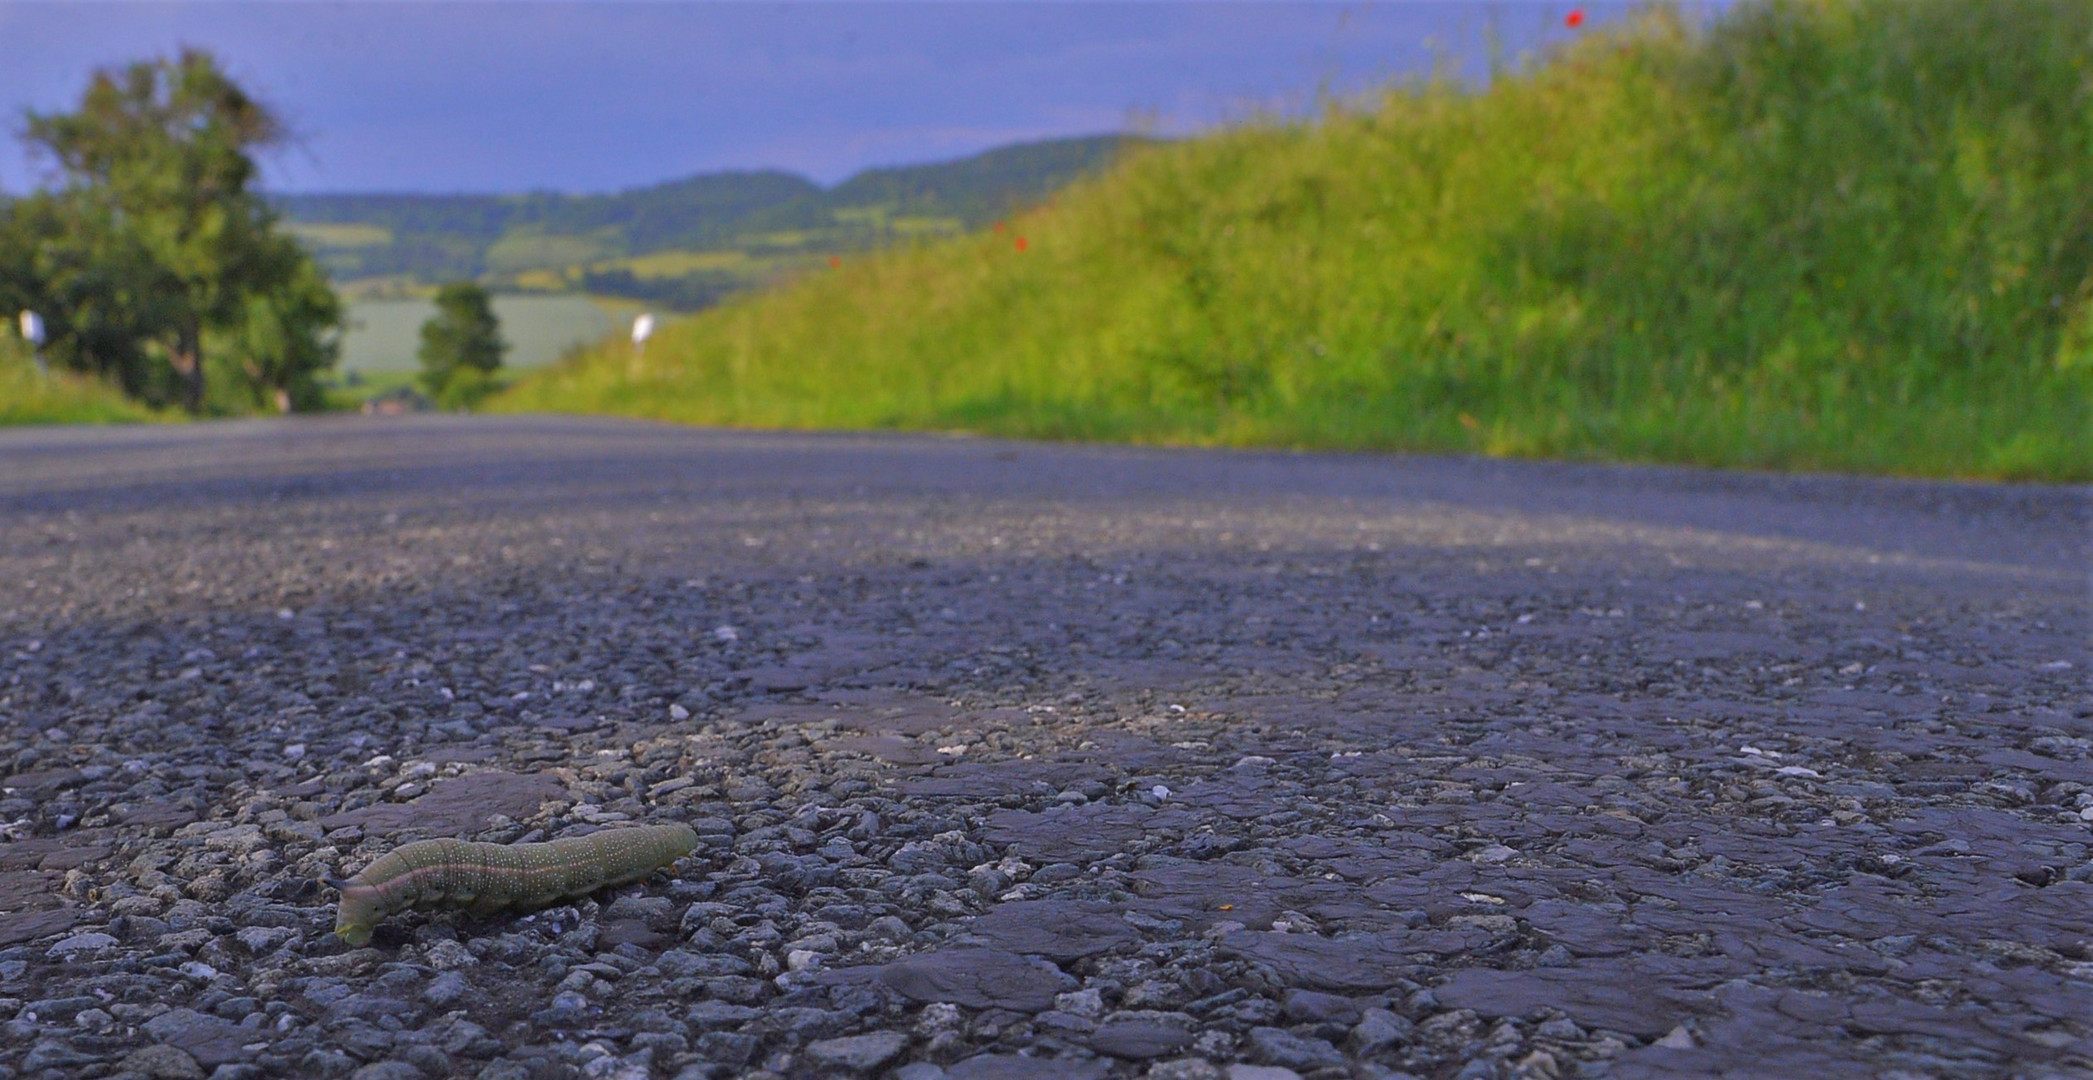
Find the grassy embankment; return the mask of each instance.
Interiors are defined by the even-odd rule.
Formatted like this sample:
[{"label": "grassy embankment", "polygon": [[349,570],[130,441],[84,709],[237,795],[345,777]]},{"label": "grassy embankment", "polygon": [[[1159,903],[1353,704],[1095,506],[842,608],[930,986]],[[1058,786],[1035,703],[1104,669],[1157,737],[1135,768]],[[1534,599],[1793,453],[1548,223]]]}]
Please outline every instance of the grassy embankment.
[{"label": "grassy embankment", "polygon": [[734,426],[964,429],[1024,436],[1205,444],[1401,449],[2008,478],[2093,479],[2093,6],[2067,0],[1966,4],[1815,0],[1743,6],[1699,32],[1662,13],[1588,36],[1480,93],[1444,83],[1401,87],[1304,123],[1270,121],[1140,152],[1000,230],[861,259],[669,327],[639,360],[617,341],[522,383],[493,408],[596,412]]},{"label": "grassy embankment", "polygon": [[25,424],[130,422],[160,419],[160,414],[124,397],[118,390],[96,379],[72,375],[40,376],[35,369],[32,356],[20,341],[0,326],[0,427]]}]

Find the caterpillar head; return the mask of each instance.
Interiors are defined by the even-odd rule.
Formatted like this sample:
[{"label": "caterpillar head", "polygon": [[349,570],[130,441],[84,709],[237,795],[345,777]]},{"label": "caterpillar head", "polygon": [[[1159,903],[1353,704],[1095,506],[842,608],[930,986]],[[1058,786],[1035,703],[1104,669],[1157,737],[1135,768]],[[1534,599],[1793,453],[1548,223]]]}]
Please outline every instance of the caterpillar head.
[{"label": "caterpillar head", "polygon": [[384,915],[378,890],[372,886],[334,877],[322,878],[322,883],[340,892],[335,932],[345,943],[354,946],[362,946],[370,940],[374,926]]}]

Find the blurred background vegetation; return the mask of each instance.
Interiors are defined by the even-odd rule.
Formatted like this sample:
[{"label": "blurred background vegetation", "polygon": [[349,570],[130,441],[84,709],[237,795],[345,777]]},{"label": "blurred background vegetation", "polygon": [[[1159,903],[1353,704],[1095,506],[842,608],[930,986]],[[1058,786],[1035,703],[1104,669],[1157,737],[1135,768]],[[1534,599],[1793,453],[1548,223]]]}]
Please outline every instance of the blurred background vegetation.
[{"label": "blurred background vegetation", "polygon": [[963,429],[1021,436],[1206,444],[1396,449],[2008,478],[2093,479],[2093,6],[2073,0],[1916,4],[1893,0],[1743,2],[1705,29],[1662,9],[1591,34],[1479,91],[1443,79],[1393,88],[1371,101],[1333,104],[1312,122],[1269,119],[1176,144],[1132,148],[1106,176],[1080,181],[1007,225],[846,263],[668,327],[640,362],[616,339],[515,387],[494,408],[601,412],[712,424]]},{"label": "blurred background vegetation", "polygon": [[[1891,0],[1744,0],[1704,26],[1661,6],[1498,72],[1486,87],[1425,78],[1301,117],[1269,116],[1181,142],[1108,137],[1010,147],[955,163],[870,171],[828,190],[786,173],[717,174],[608,196],[250,196],[236,204],[264,236],[295,235],[310,257],[232,305],[192,280],[183,301],[197,317],[214,409],[344,405],[378,388],[404,394],[436,286],[466,279],[488,288],[520,382],[479,403],[489,410],[593,412],[722,425],[966,430],[1027,437],[1473,453],[2048,480],[2093,480],[2093,5],[2076,0],[1917,4]],[[72,325],[101,327],[105,352],[132,341],[157,380],[127,381],[60,349],[61,366],[101,372],[150,407],[185,402],[177,320],[127,324],[76,303]],[[76,381],[22,391],[20,359],[0,352],[0,417],[41,415],[12,403],[55,395],[113,417],[147,412]],[[38,195],[9,205],[16,241],[0,226],[0,288],[33,278]],[[681,312],[638,356],[622,327],[644,307]],[[118,244],[69,262],[76,284],[146,249]],[[346,348],[348,379],[322,377]],[[500,390],[491,373],[459,400]]]},{"label": "blurred background vegetation", "polygon": [[649,307],[691,312],[822,264],[825,258],[931,237],[958,236],[1108,163],[1123,137],[1062,140],[1004,148],[952,163],[870,170],[830,189],[782,172],[713,174],[608,196],[261,195],[255,157],[288,137],[275,113],[228,78],[209,53],[194,51],[95,72],[75,111],[28,116],[27,140],[56,170],[56,185],[0,203],[0,312],[39,311],[50,333],[45,357],[61,372],[94,375],[143,407],[109,411],[80,404],[77,382],[16,388],[0,417],[16,422],[114,418],[179,407],[194,416],[355,408],[378,396],[410,407],[467,405],[502,385],[501,373],[478,367],[432,391],[418,344],[426,328],[454,317],[441,305],[442,289],[497,289],[492,314],[513,348],[507,368],[541,366],[610,332]]},{"label": "blurred background vegetation", "polygon": [[333,277],[347,304],[348,332],[343,342],[344,397],[395,386],[413,366],[417,328],[435,313],[435,289],[453,280],[474,280],[496,292],[496,312],[513,346],[509,367],[522,371],[551,364],[576,345],[598,341],[645,310],[689,314],[823,267],[829,258],[962,235],[1036,203],[1073,180],[1103,170],[1133,138],[1102,136],[1021,144],[950,162],[867,170],[829,189],[783,172],[720,173],[609,195],[287,195],[272,202]]},{"label": "blurred background vegetation", "polygon": [[[316,408],[323,402],[318,378],[337,358],[341,308],[336,294],[304,248],[278,227],[277,216],[258,196],[253,151],[281,142],[287,134],[274,113],[226,76],[209,53],[191,50],[171,59],[143,61],[94,73],[76,111],[27,115],[25,138],[55,166],[58,184],[0,205],[0,312],[38,312],[45,328],[44,356],[61,374],[94,376],[150,408],[178,406],[192,414]],[[74,401],[97,419],[105,412],[59,386],[36,396],[39,410]]]},{"label": "blurred background vegetation", "polygon": [[12,334],[0,332],[0,426],[23,424],[136,422],[162,418],[159,412],[126,398],[119,390],[97,377],[62,371],[47,376],[37,373],[28,344]]}]

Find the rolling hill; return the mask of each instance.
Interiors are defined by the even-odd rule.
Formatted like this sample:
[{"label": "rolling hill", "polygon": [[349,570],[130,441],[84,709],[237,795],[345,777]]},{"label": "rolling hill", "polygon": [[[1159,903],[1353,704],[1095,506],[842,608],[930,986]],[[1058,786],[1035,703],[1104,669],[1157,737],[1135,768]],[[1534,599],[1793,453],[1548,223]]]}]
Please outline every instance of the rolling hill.
[{"label": "rolling hill", "polygon": [[703,308],[729,292],[767,281],[829,254],[862,251],[918,238],[957,235],[1023,209],[1078,178],[1099,171],[1133,141],[1123,136],[1097,136],[1009,146],[953,162],[868,170],[826,189],[803,177],[779,171],[720,172],[608,195],[442,195],[308,194],[275,197],[291,228],[311,245],[329,272],[353,293],[387,285],[410,287],[477,277],[498,285],[554,291],[573,289],[659,301],[685,309]]}]

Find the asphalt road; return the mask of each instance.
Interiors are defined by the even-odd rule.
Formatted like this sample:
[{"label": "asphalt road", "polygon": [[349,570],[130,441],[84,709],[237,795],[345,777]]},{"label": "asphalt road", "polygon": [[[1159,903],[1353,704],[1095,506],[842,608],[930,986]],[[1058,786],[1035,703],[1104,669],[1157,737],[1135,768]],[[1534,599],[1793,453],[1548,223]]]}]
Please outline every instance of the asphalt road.
[{"label": "asphalt road", "polygon": [[[416,418],[0,432],[0,1071],[33,1076],[686,1077],[775,1074],[987,1077],[2032,1076],[2093,1075],[2093,693],[2089,693],[2089,490],[1424,458],[1067,447],[952,438],[734,433],[579,420]],[[331,936],[333,891],[316,883],[419,836],[526,842],[635,822],[689,821],[704,842],[673,874],[536,915],[401,912],[358,950]]]}]

